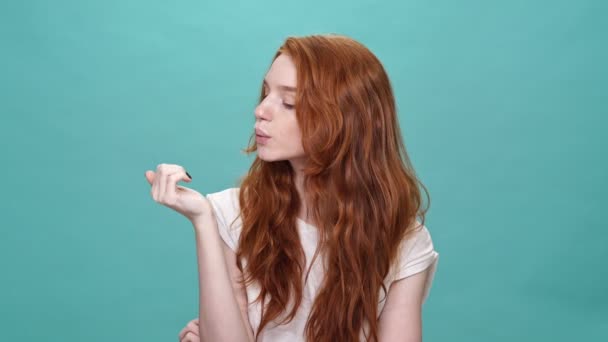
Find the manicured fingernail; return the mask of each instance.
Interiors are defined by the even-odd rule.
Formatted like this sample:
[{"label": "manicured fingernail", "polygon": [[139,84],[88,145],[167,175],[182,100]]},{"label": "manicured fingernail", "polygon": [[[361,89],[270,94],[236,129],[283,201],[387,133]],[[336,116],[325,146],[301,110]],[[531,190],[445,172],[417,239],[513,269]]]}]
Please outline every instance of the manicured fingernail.
[{"label": "manicured fingernail", "polygon": [[189,176],[191,175],[187,172],[186,171],[187,176],[192,180],[192,176]]}]

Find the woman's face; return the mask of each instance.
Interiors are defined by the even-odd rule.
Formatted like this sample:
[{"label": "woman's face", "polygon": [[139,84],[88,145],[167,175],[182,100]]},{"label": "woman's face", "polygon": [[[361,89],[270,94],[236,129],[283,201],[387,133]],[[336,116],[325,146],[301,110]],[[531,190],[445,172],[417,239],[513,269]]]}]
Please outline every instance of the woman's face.
[{"label": "woman's face", "polygon": [[296,163],[300,164],[305,157],[301,141],[301,133],[297,120],[294,105],[295,101],[297,78],[296,68],[291,58],[287,55],[281,54],[274,61],[264,79],[264,100],[255,108],[256,125],[255,123],[256,133],[257,153],[259,158],[267,162],[285,160],[289,160],[292,164]]}]

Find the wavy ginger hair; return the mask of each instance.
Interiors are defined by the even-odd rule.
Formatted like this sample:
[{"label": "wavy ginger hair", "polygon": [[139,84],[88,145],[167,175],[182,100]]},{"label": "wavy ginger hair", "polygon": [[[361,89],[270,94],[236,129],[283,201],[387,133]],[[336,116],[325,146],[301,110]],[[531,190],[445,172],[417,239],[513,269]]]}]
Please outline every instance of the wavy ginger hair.
[{"label": "wavy ginger hair", "polygon": [[[388,77],[380,61],[363,45],[347,37],[335,35],[288,37],[273,58],[285,53],[291,57],[297,69],[296,116],[302,135],[302,145],[308,161],[303,173],[305,198],[310,217],[318,229],[319,243],[314,259],[319,253],[325,257],[325,276],[313,304],[305,329],[305,336],[308,341],[358,341],[365,322],[369,324],[366,340],[377,341],[377,308],[380,288],[387,295],[387,290],[383,283],[398,255],[400,243],[413,232],[416,217],[420,216],[423,224],[428,207],[422,208],[420,184],[428,196],[428,191],[416,177],[403,143],[396,113],[396,105]],[[301,204],[295,185],[294,172],[289,161],[266,162],[257,157],[241,182],[239,196],[242,227],[237,253],[238,266],[244,274],[243,284],[258,283],[262,291],[256,300],[264,302],[261,320],[256,336],[270,322],[286,323],[292,320],[300,304],[305,280],[305,256],[296,227]],[[253,135],[245,152],[250,153],[258,150]],[[242,258],[248,262],[244,269],[241,263]],[[261,89],[260,102],[265,97]]]}]

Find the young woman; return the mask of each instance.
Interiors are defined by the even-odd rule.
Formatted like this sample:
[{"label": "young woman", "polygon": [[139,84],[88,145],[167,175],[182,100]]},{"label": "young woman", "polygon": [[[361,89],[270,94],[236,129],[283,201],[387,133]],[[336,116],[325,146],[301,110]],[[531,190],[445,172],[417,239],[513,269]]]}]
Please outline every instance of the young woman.
[{"label": "young woman", "polygon": [[154,200],[181,213],[191,221],[195,231],[199,277],[199,318],[190,322],[179,334],[180,341],[416,341],[422,340],[421,306],[428,295],[438,261],[429,232],[423,222],[427,208],[422,206],[421,189],[428,193],[415,174],[403,144],[396,113],[396,106],[388,76],[379,60],[363,45],[347,37],[335,35],[289,37],[278,50],[264,79],[259,104],[255,110],[255,140],[251,137],[246,153],[257,152],[257,156],[240,186],[204,196],[189,188],[177,185],[179,181],[190,182],[191,178],[181,165],[162,164],[146,174]]}]

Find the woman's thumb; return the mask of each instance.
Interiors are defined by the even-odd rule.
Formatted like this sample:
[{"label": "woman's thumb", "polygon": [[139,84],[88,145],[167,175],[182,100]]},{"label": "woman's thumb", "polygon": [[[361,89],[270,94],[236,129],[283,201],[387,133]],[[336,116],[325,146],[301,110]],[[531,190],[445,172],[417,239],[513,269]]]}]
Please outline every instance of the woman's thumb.
[{"label": "woman's thumb", "polygon": [[148,170],[145,172],[145,176],[150,185],[152,185],[153,182],[155,177],[155,173],[152,171]]}]

